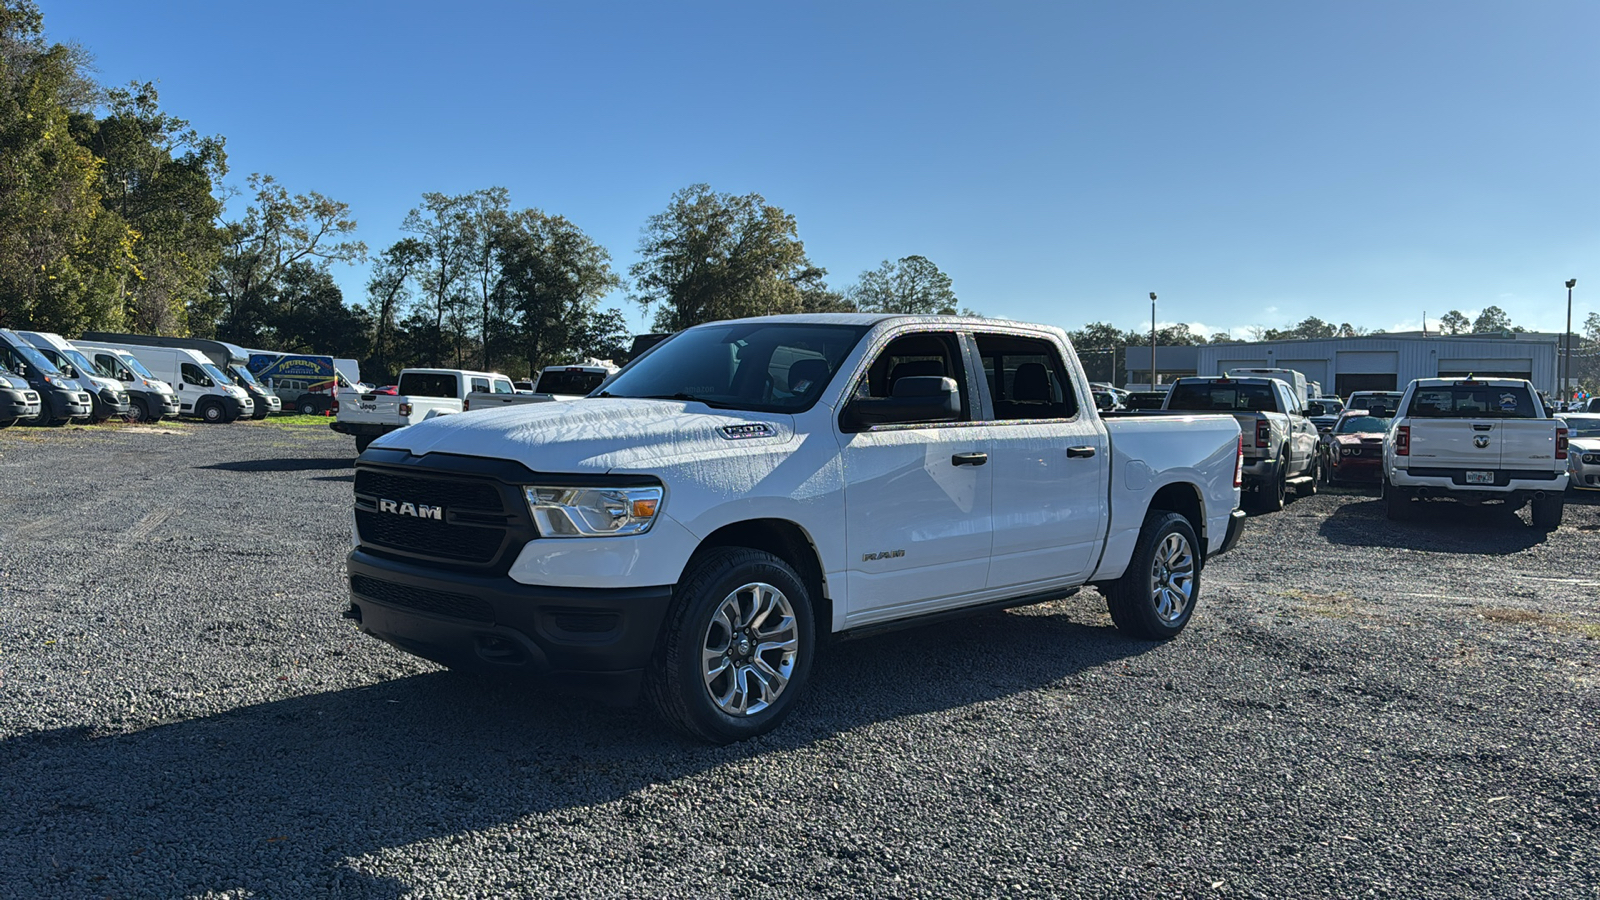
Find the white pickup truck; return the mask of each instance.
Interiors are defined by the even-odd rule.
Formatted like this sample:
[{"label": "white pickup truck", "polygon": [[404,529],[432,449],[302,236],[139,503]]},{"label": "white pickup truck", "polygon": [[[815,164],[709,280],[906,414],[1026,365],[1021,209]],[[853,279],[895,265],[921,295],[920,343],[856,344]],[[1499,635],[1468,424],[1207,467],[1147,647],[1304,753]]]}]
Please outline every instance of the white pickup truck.
[{"label": "white pickup truck", "polygon": [[543,675],[636,695],[641,685],[665,720],[692,736],[720,743],[748,738],[776,727],[800,698],[823,640],[1062,597],[1087,584],[1101,590],[1117,628],[1140,639],[1173,639],[1189,621],[1199,599],[1203,565],[1239,538],[1240,431],[1233,417],[1207,415],[1101,420],[1067,335],[1058,328],[965,318],[834,314],[756,318],[694,326],[637,359],[590,399],[437,418],[380,438],[356,463],[349,616],[362,630],[411,653],[460,669]]},{"label": "white pickup truck", "polygon": [[501,374],[455,369],[410,368],[401,371],[395,395],[346,388],[338,393],[338,416],[330,425],[331,430],[355,436],[357,453],[364,452],[377,437],[437,416],[463,412],[465,397],[476,391],[510,394],[514,392],[510,379]]},{"label": "white pickup truck", "polygon": [[1388,518],[1408,519],[1418,500],[1451,499],[1467,503],[1502,502],[1516,508],[1532,503],[1532,526],[1548,530],[1560,527],[1569,472],[1569,433],[1565,423],[1548,415],[1531,383],[1521,379],[1459,379],[1437,378],[1413,380],[1405,392],[1383,442],[1384,489]]},{"label": "white pickup truck", "polygon": [[[1244,437],[1243,486],[1255,509],[1274,512],[1285,507],[1288,486],[1294,485],[1298,494],[1315,494],[1319,478],[1318,430],[1303,407],[1300,392],[1305,390],[1276,375],[1235,376],[1229,375],[1210,377],[1183,377],[1174,382],[1161,409],[1168,411],[1229,413],[1238,421]],[[1265,369],[1256,371],[1271,372],[1289,371]]]},{"label": "white pickup truck", "polygon": [[549,366],[543,369],[532,391],[506,392],[498,380],[493,384],[490,391],[474,391],[465,398],[463,406],[465,411],[489,409],[497,407],[537,403],[570,401],[584,398],[618,370],[614,365],[586,365]]}]

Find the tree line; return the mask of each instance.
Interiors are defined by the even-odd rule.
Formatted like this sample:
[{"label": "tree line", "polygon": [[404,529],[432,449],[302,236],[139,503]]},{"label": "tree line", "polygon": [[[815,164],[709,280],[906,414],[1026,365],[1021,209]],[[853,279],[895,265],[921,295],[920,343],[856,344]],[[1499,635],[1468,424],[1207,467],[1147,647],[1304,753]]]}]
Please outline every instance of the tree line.
[{"label": "tree line", "polygon": [[[636,261],[624,274],[613,267],[611,254],[565,216],[536,208],[515,208],[505,187],[490,187],[460,195],[425,193],[400,224],[405,237],[373,253],[357,236],[357,221],[349,205],[316,191],[294,192],[269,174],[251,173],[242,189],[229,184],[226,143],[164,110],[153,82],[106,88],[96,83],[84,48],[47,42],[42,16],[33,0],[0,0],[0,326],[59,332],[69,337],[91,330],[213,337],[250,347],[360,358],[377,377],[411,364],[475,366],[521,376],[545,365],[586,357],[617,358],[631,342],[622,310],[600,304],[618,291],[645,310],[658,330],[672,331],[719,318],[791,312],[850,311],[953,313],[960,308],[950,278],[927,258],[911,254],[863,273],[851,287],[836,291],[806,252],[794,217],[757,194],[732,195],[696,183],[678,192],[644,224]],[[347,298],[329,272],[334,263],[370,265],[364,298]]]}]

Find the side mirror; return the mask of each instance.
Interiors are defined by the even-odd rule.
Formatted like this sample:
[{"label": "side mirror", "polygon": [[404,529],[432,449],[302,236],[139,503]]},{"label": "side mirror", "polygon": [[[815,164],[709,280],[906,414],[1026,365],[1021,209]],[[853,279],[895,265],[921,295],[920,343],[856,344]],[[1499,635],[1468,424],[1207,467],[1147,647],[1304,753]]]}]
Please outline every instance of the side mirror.
[{"label": "side mirror", "polygon": [[895,381],[890,398],[861,398],[851,401],[846,411],[846,422],[862,430],[877,424],[901,424],[951,421],[959,418],[961,406],[959,390],[954,379],[941,376],[905,376]]}]

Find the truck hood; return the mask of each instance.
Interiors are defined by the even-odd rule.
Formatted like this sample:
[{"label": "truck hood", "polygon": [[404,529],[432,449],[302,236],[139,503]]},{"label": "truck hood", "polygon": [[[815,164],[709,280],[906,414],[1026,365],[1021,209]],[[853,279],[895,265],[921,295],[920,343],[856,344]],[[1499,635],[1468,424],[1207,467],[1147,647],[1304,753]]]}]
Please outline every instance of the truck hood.
[{"label": "truck hood", "polygon": [[539,472],[573,473],[652,469],[769,451],[794,439],[794,419],[789,415],[712,409],[700,403],[626,398],[592,398],[573,402],[530,404],[439,416],[390,433],[374,441],[373,447],[405,450],[417,456],[433,452],[516,460]]}]

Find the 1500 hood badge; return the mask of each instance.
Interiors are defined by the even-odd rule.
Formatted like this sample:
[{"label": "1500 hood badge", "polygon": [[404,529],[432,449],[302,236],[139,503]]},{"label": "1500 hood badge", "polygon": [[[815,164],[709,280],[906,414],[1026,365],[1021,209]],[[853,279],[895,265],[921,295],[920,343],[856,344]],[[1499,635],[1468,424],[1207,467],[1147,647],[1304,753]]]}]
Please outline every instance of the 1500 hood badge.
[{"label": "1500 hood badge", "polygon": [[776,434],[775,430],[769,425],[765,423],[748,423],[744,424],[722,426],[720,430],[725,438],[731,440],[771,437]]},{"label": "1500 hood badge", "polygon": [[399,502],[387,499],[378,499],[378,507],[380,512],[389,513],[433,520],[442,521],[444,510],[442,506],[432,506],[425,504],[414,504],[410,502]]}]

